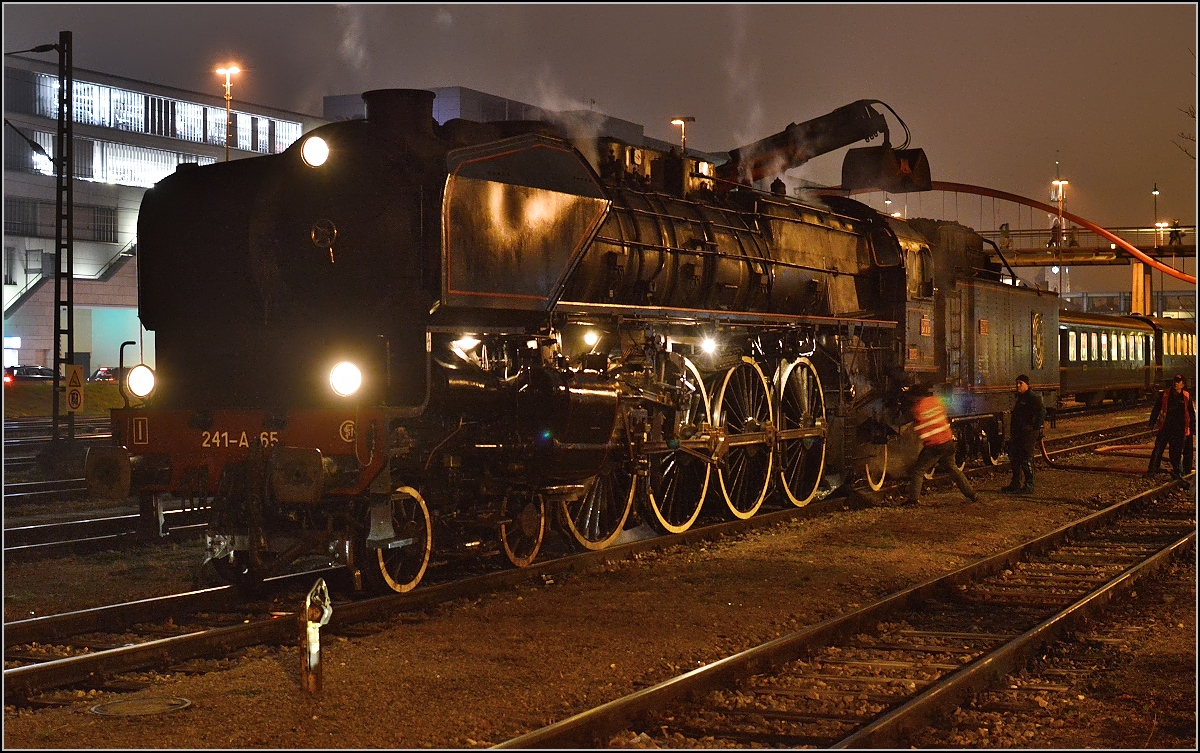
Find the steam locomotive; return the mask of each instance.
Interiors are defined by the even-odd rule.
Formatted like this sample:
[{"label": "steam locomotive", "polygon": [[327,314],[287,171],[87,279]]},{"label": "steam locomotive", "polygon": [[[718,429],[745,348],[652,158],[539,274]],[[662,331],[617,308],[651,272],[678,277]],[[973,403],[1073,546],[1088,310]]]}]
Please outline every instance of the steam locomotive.
[{"label": "steam locomotive", "polygon": [[928,188],[930,170],[921,150],[891,147],[885,118],[864,100],[735,151],[720,165],[677,150],[658,151],[606,137],[574,142],[549,121],[435,123],[432,91],[380,90],[365,93],[367,118],[320,126],[281,154],[180,169],[146,193],[138,219],[140,319],[156,336],[156,373],[142,366],[129,373],[138,405],[112,411],[114,446],[89,452],[86,476],[95,496],[139,496],[149,511],[163,495],[212,498],[206,557],[231,582],[254,582],[307,555],[346,565],[358,588],[405,592],[419,584],[432,558],[500,553],[518,568],[534,561],[552,522],[582,548],[604,549],[637,520],[667,533],[686,531],[706,509],[734,518],[752,517],[769,498],[799,507],[843,484],[882,485],[897,438],[892,404],[899,386],[917,380],[945,386],[964,456],[999,457],[1013,376],[1023,371],[1051,403],[1059,390],[1058,298],[1003,283],[981,236],[954,222],[889,218],[843,195],[804,199],[753,189],[753,182],[842,146],[883,134],[884,144],[848,151],[842,185],[901,191]]}]

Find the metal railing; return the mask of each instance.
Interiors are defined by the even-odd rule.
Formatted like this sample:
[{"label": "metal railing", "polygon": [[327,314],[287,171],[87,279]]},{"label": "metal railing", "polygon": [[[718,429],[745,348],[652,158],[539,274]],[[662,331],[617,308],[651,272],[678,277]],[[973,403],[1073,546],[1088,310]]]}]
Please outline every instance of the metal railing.
[{"label": "metal railing", "polygon": [[[107,272],[124,258],[136,256],[137,248],[136,237],[115,251],[109,259],[94,273],[90,275],[74,275],[75,279],[98,280],[103,278]],[[5,303],[4,309],[6,313],[12,308],[21,303],[42,280],[53,280],[53,273],[46,274],[44,270],[32,272],[26,271],[26,281],[22,288]]]},{"label": "metal railing", "polygon": [[[1052,229],[1027,229],[1011,230],[1006,234],[1001,230],[978,231],[980,235],[997,243],[1001,251],[1044,250],[1051,248],[1110,248],[1113,244],[1107,239],[1094,232],[1081,227],[1072,227],[1061,233],[1057,247],[1052,244]],[[1116,236],[1140,249],[1157,249],[1168,254],[1172,248],[1195,248],[1196,225],[1177,227],[1128,227],[1106,228]],[[1173,235],[1173,231],[1179,231],[1178,237]]]}]

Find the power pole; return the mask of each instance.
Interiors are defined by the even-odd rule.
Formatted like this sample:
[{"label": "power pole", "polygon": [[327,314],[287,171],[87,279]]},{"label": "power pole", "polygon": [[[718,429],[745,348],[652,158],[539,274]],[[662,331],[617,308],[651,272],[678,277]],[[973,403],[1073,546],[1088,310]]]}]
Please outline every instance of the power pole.
[{"label": "power pole", "polygon": [[74,411],[67,411],[65,437],[61,429],[60,397],[65,393],[63,366],[74,364],[73,257],[73,188],[74,168],[73,131],[73,78],[72,31],[61,31],[56,47],[59,56],[58,77],[58,120],[55,149],[56,185],[55,294],[53,387],[52,392],[52,422],[50,442],[43,456],[51,468],[60,468],[74,443]]}]

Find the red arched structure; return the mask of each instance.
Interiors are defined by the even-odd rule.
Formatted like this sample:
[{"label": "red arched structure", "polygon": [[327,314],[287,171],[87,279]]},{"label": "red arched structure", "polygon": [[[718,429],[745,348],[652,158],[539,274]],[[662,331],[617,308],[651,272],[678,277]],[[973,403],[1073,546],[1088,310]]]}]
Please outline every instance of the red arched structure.
[{"label": "red arched structure", "polygon": [[[1061,216],[1100,235],[1140,261],[1162,272],[1192,285],[1196,285],[1196,277],[1167,266],[1147,255],[1129,243],[1099,226],[1075,215],[1064,211]],[[984,187],[952,182],[932,181],[930,190],[936,190],[967,193],[999,199],[1043,210],[1056,215],[1060,211],[1057,207],[1024,197],[1006,192]],[[848,193],[862,193],[879,189],[862,189]]]}]

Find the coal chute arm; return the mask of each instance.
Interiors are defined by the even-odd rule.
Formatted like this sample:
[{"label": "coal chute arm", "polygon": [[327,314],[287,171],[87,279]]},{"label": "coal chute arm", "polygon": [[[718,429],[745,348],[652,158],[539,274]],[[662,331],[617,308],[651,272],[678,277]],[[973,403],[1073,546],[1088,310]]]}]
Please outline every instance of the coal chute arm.
[{"label": "coal chute arm", "polygon": [[734,182],[757,181],[802,165],[813,158],[859,141],[871,139],[882,133],[886,144],[888,137],[888,130],[884,115],[871,106],[878,100],[859,100],[819,117],[800,123],[793,123],[782,131],[753,143],[730,151],[730,160],[717,168],[718,178]]}]

